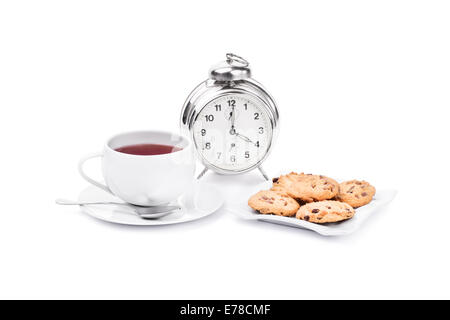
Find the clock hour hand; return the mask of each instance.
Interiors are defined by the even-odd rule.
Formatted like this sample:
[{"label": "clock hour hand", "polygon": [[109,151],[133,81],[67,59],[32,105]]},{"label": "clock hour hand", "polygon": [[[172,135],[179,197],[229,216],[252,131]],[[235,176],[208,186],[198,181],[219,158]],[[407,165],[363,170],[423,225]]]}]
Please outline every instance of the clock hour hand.
[{"label": "clock hour hand", "polygon": [[256,146],[256,144],[251,140],[247,137],[243,135],[236,132],[235,131],[235,135],[245,141],[253,144]]}]

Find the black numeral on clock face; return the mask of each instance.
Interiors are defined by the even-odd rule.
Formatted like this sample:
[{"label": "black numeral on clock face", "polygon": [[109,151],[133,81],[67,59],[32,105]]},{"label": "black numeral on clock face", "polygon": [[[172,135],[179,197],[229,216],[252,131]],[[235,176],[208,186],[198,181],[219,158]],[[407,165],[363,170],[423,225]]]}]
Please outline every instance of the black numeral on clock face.
[{"label": "black numeral on clock face", "polygon": [[206,135],[206,130],[204,129],[201,130],[201,135],[204,136]]},{"label": "black numeral on clock face", "polygon": [[232,107],[234,107],[236,103],[237,102],[233,99],[227,101],[229,106]]},{"label": "black numeral on clock face", "polygon": [[208,141],[205,145],[205,149],[208,149],[208,151],[211,147],[210,141],[209,143]]},{"label": "black numeral on clock face", "polygon": [[234,156],[233,154],[230,158],[231,163],[232,162],[235,162],[236,160],[235,154]]},{"label": "black numeral on clock face", "polygon": [[264,128],[263,127],[259,127],[258,132],[260,133],[258,134],[263,134],[264,132]]},{"label": "black numeral on clock face", "polygon": [[254,113],[254,120],[259,120],[259,115],[260,117],[259,113]]},{"label": "black numeral on clock face", "polygon": [[247,109],[248,111],[248,106],[246,102],[244,105],[246,111]]},{"label": "black numeral on clock face", "polygon": [[217,105],[215,105],[215,109],[217,112],[221,111],[221,105],[219,104]]},{"label": "black numeral on clock face", "polygon": [[211,122],[214,121],[214,115],[205,115],[206,120],[207,122]]},{"label": "black numeral on clock face", "polygon": [[245,158],[248,158],[246,159],[250,158],[250,154],[249,151],[246,151],[245,154]]},{"label": "black numeral on clock face", "polygon": [[260,147],[260,144],[258,140],[255,144],[256,147]]}]

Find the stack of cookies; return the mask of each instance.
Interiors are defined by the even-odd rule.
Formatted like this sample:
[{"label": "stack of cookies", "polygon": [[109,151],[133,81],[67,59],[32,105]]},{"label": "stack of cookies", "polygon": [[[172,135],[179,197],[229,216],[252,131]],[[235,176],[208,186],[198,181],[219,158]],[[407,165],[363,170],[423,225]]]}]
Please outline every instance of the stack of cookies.
[{"label": "stack of cookies", "polygon": [[346,181],[340,184],[327,176],[291,172],[291,173],[273,179],[273,184],[270,190],[260,191],[248,199],[248,205],[252,208],[263,214],[272,214],[289,217],[295,217],[298,219],[316,223],[325,223],[336,222],[352,218],[355,213],[354,209],[367,204],[371,201],[376,191],[374,187],[365,181],[354,180]]}]

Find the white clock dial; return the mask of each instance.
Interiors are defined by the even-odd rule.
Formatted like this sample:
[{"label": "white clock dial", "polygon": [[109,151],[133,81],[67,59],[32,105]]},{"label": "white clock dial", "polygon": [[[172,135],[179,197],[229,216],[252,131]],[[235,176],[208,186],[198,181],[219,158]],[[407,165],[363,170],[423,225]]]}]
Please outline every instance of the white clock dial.
[{"label": "white clock dial", "polygon": [[193,128],[193,135],[195,144],[203,160],[212,166],[223,170],[232,171],[243,171],[256,165],[264,158],[270,146],[272,137],[272,125],[266,109],[261,102],[247,94],[228,94],[217,98],[208,103],[199,113],[195,120]]}]

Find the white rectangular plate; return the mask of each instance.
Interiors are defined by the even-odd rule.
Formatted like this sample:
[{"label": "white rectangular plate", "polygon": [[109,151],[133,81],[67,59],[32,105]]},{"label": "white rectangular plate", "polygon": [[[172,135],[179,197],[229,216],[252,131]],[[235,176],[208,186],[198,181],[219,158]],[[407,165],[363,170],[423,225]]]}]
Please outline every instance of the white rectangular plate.
[{"label": "white rectangular plate", "polygon": [[378,190],[370,203],[362,207],[355,209],[356,212],[353,218],[341,222],[324,224],[317,224],[298,219],[291,217],[287,217],[258,213],[247,205],[247,201],[250,196],[260,190],[266,190],[270,188],[271,183],[265,182],[247,194],[245,199],[243,198],[236,202],[229,204],[228,209],[231,212],[246,220],[256,220],[310,230],[314,231],[325,236],[333,236],[346,235],[355,232],[366,220],[370,216],[383,208],[387,204],[394,199],[397,192],[398,191],[390,189]]}]

